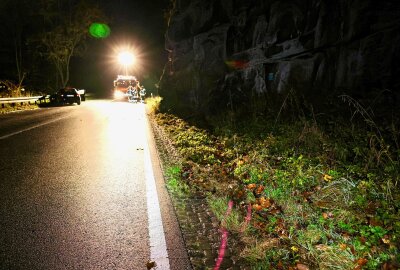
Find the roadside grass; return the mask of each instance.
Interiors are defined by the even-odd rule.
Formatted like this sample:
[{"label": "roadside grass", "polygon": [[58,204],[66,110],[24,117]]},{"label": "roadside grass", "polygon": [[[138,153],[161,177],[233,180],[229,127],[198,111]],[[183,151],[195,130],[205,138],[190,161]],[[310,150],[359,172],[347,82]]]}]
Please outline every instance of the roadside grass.
[{"label": "roadside grass", "polygon": [[148,110],[148,113],[152,114],[155,113],[159,112],[160,104],[162,100],[163,99],[159,96],[152,96],[154,97],[149,97],[145,99],[145,103]]},{"label": "roadside grass", "polygon": [[247,229],[244,225],[243,217],[239,209],[233,208],[228,215],[227,212],[229,199],[225,197],[216,197],[209,194],[207,201],[210,208],[220,222],[223,227],[232,232],[240,233],[245,234],[249,231]]},{"label": "roadside grass", "polygon": [[181,166],[177,165],[171,165],[166,168],[166,186],[168,190],[178,196],[182,196],[189,193],[189,188],[187,184],[182,181],[181,176]]},{"label": "roadside grass", "polygon": [[36,104],[29,104],[23,103],[22,105],[20,104],[10,105],[12,104],[4,104],[1,106],[0,107],[0,114],[4,114],[12,112],[27,110],[31,110],[39,108],[40,107]]},{"label": "roadside grass", "polygon": [[[167,170],[168,185],[170,190],[186,192],[191,189],[202,190],[208,197],[208,204],[223,226],[241,236],[244,246],[241,255],[251,262],[255,269],[396,269],[400,263],[400,234],[399,149],[396,145],[396,128],[392,127],[392,139],[384,137],[375,127],[367,132],[361,127],[335,124],[333,130],[329,127],[318,126],[314,120],[301,120],[288,123],[278,123],[272,119],[260,122],[220,126],[211,132],[195,127],[172,115],[159,113],[154,117],[165,129],[184,160],[183,165]],[[251,208],[251,219],[248,226],[243,226],[249,204]],[[229,199],[234,202],[234,208],[228,217],[226,213]],[[389,145],[387,141],[395,142]]]}]

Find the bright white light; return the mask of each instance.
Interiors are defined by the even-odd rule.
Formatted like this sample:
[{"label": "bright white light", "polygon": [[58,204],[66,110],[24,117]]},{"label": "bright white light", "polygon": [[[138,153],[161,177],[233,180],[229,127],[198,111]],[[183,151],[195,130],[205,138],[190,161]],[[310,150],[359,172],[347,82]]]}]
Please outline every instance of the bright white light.
[{"label": "bright white light", "polygon": [[132,65],[134,63],[136,59],[134,55],[130,52],[124,51],[125,52],[120,52],[118,55],[118,60],[122,65],[127,66]]},{"label": "bright white light", "polygon": [[125,97],[125,94],[121,91],[115,91],[114,94],[114,98],[117,99],[121,99]]}]

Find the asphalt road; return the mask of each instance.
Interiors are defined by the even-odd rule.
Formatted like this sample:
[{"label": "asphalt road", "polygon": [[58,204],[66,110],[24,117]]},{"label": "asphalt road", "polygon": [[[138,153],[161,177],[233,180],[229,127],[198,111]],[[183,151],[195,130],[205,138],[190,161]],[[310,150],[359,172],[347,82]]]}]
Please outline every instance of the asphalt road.
[{"label": "asphalt road", "polygon": [[[191,269],[177,221],[164,186],[152,139],[150,133],[143,105],[106,101],[88,101],[79,106],[55,107],[9,114],[0,116],[0,269],[147,269],[146,264],[154,258],[158,265],[157,269]],[[151,161],[150,165],[146,168],[146,160]]]}]

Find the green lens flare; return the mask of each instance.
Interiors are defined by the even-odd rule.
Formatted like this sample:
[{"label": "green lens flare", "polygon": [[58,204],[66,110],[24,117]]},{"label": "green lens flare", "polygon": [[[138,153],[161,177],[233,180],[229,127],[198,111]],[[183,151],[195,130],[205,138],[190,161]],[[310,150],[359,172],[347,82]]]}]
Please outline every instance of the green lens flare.
[{"label": "green lens flare", "polygon": [[90,25],[89,32],[91,35],[92,36],[96,38],[105,38],[109,36],[111,31],[108,25],[101,23],[93,23]]}]

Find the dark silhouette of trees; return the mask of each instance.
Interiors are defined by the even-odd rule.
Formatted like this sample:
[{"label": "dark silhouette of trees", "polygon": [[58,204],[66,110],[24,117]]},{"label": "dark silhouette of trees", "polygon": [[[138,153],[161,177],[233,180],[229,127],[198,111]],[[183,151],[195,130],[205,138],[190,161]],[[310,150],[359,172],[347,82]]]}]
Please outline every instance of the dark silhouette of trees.
[{"label": "dark silhouette of trees", "polygon": [[16,81],[21,86],[24,80],[30,85],[35,87],[56,89],[67,85],[70,75],[70,62],[72,57],[79,57],[85,52],[85,42],[88,37],[88,29],[91,23],[105,18],[103,12],[89,0],[40,0],[36,1],[22,0],[1,0],[0,7],[0,79]]}]

